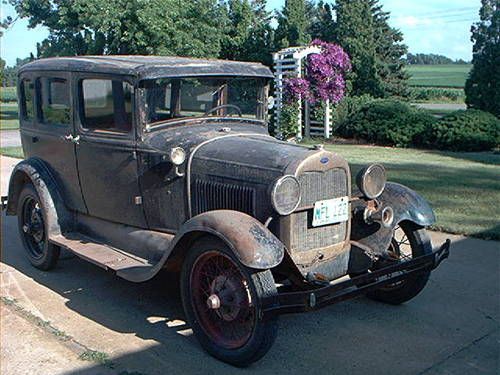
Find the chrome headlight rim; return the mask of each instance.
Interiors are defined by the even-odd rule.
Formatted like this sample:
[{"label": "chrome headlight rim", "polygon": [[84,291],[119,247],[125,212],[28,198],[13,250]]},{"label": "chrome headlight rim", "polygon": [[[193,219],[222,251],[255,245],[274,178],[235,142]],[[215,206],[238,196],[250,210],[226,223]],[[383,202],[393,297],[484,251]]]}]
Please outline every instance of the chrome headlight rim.
[{"label": "chrome headlight rim", "polygon": [[[387,180],[385,167],[381,164],[375,163],[367,166],[362,169],[358,174],[356,178],[356,183],[362,194],[366,197],[370,199],[375,199],[379,197],[383,192],[385,188]],[[369,178],[375,172],[380,173],[381,177],[380,181],[378,181],[379,186],[375,189],[370,185]]]},{"label": "chrome headlight rim", "polygon": [[[301,199],[301,193],[300,184],[298,180],[295,176],[291,175],[286,175],[279,178],[274,182],[273,187],[271,193],[271,202],[274,209],[279,215],[284,216],[290,215],[292,213],[299,207]],[[291,181],[293,180],[298,190],[298,198],[293,207],[287,210],[282,210],[278,203],[276,201],[276,197],[278,190],[283,183],[287,181]]]},{"label": "chrome headlight rim", "polygon": [[175,147],[170,150],[170,159],[173,164],[177,166],[181,165],[185,162],[186,158],[186,154],[185,150],[181,147]]}]

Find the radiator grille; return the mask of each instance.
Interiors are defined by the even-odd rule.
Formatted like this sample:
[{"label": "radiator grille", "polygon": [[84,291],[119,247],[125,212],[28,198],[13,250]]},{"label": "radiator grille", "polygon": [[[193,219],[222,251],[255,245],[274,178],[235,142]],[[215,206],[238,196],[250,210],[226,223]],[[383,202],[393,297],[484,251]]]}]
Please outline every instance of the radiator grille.
[{"label": "radiator grille", "polygon": [[193,197],[193,211],[194,215],[213,210],[222,209],[230,209],[246,213],[253,216],[254,214],[255,191],[253,188],[231,184],[209,181],[197,180],[194,182]]},{"label": "radiator grille", "polygon": [[[291,251],[305,251],[330,246],[344,241],[346,236],[347,226],[346,222],[318,227],[312,227],[312,208],[292,214],[291,243]],[[301,206],[304,207],[312,206],[316,201],[340,197],[348,195],[347,175],[343,169],[337,168],[322,172],[306,172],[298,177],[301,184],[302,193]]]}]

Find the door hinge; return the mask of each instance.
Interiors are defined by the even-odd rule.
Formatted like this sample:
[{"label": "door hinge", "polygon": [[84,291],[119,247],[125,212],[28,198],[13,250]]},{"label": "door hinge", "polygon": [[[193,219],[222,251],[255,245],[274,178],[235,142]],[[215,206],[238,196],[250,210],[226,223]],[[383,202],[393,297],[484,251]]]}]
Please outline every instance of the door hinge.
[{"label": "door hinge", "polygon": [[142,196],[135,196],[134,199],[135,204],[137,205],[141,205],[143,201],[142,198]]}]

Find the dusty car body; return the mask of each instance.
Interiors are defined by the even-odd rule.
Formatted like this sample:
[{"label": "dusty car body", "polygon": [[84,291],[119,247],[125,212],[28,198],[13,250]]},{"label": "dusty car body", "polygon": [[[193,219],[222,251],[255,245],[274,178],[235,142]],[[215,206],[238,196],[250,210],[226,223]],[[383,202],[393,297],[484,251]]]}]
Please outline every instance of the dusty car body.
[{"label": "dusty car body", "polygon": [[[8,215],[18,215],[20,232],[29,260],[38,268],[49,269],[55,265],[61,246],[81,257],[134,283],[149,280],[162,270],[180,271],[181,289],[187,319],[204,348],[211,354],[234,365],[245,366],[263,356],[274,342],[278,314],[308,311],[363,294],[395,305],[411,298],[423,288],[430,272],[448,255],[449,241],[434,249],[424,230],[436,220],[428,203],[410,188],[385,181],[385,170],[377,163],[362,170],[357,178],[357,188],[352,188],[350,167],[343,157],[317,146],[306,147],[277,140],[268,134],[266,107],[271,72],[261,64],[165,57],[102,56],[44,59],[21,67],[18,86],[22,142],[26,159],[17,165],[11,178],[6,206]],[[396,240],[398,229],[407,237],[410,254],[403,255],[403,243]]]}]

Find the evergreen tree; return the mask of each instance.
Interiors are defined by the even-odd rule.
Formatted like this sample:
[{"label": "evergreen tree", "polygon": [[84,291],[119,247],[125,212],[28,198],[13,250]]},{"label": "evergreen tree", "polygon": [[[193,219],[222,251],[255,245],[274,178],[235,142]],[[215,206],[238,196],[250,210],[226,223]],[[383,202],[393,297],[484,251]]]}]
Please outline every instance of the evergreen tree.
[{"label": "evergreen tree", "polygon": [[334,33],[335,31],[335,23],[333,17],[333,10],[331,5],[326,2],[320,1],[315,7],[314,5],[311,13],[312,17],[310,19],[310,26],[308,31],[312,39],[319,39],[323,41],[330,42],[334,41],[335,37]]},{"label": "evergreen tree", "polygon": [[312,8],[310,3],[305,0],[286,0],[282,11],[277,14],[278,24],[276,31],[276,49],[292,46],[302,46],[308,44],[311,40],[308,30],[310,26],[310,20],[309,16]]},{"label": "evergreen tree", "polygon": [[500,0],[481,0],[482,5],[479,12],[481,21],[473,25],[471,29],[472,35],[471,39],[474,43],[473,50],[473,66],[465,85],[466,103],[469,107],[488,111],[500,117]]},{"label": "evergreen tree", "polygon": [[383,10],[378,0],[369,0],[373,19],[376,62],[376,71],[382,82],[381,92],[383,96],[405,96],[408,92],[408,83],[409,75],[405,69],[406,64],[403,57],[407,52],[407,47],[403,42],[404,37],[401,31],[389,26],[388,21],[390,17],[390,13]]},{"label": "evergreen tree", "polygon": [[272,57],[273,47],[272,42],[273,33],[270,23],[271,17],[269,13],[265,10],[266,0],[229,0],[227,3],[227,14],[228,22],[226,35],[222,43],[221,58],[233,60],[252,61],[260,62],[268,65],[272,64]]},{"label": "evergreen tree", "polygon": [[368,0],[337,0],[335,7],[336,17],[335,38],[335,42],[344,48],[350,57],[352,62],[353,70],[348,76],[348,80],[352,94],[356,95],[369,94],[378,97],[383,96],[383,84],[377,72],[377,65],[376,44],[374,18],[372,15],[370,4]]}]

